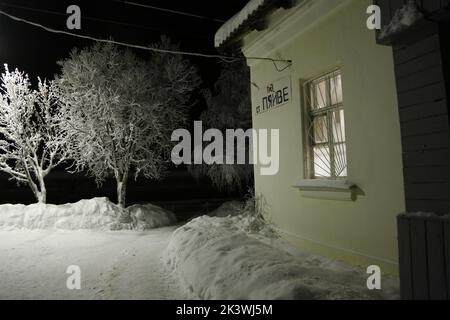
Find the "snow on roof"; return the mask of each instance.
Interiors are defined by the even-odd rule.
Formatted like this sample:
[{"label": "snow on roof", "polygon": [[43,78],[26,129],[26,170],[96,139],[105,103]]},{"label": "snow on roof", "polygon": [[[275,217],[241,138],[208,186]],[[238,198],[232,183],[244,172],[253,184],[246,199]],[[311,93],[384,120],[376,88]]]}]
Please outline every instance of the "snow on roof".
[{"label": "snow on roof", "polygon": [[215,47],[218,48],[231,37],[233,33],[237,31],[251,16],[265,5],[270,0],[250,0],[245,7],[226,22],[222,25],[220,29],[216,32],[215,39]]},{"label": "snow on roof", "polygon": [[417,6],[414,0],[409,0],[404,6],[396,11],[394,15],[389,24],[385,25],[381,31],[379,38],[383,39],[399,32],[411,26],[421,19],[423,18],[423,14],[419,11]]}]

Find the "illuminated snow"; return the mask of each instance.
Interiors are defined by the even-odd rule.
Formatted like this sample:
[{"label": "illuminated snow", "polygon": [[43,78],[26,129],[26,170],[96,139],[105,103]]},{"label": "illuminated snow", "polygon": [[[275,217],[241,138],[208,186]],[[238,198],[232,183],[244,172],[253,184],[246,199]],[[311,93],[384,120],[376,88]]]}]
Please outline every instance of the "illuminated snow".
[{"label": "illuminated snow", "polygon": [[[253,217],[246,215],[225,215],[223,207],[217,215],[200,217],[176,230],[164,255],[165,263],[180,280],[182,284],[194,297],[202,299],[260,299],[264,300],[281,299],[394,299],[398,297],[396,277],[382,276],[382,291],[371,291],[367,289],[366,283],[368,276],[364,268],[351,267],[343,263],[297,250],[279,238],[273,237],[263,228],[256,233],[250,232]],[[232,203],[228,207],[232,209],[237,207]]]},{"label": "illuminated snow", "polygon": [[134,229],[141,230],[167,226],[176,222],[174,214],[157,206],[151,204],[133,205],[127,209],[132,218],[132,222],[127,224],[120,223],[119,218],[123,210],[106,198],[95,198],[74,203],[59,205],[37,203],[29,205],[15,204],[6,204],[0,205],[0,230],[25,229],[45,229],[68,230],[76,230],[85,229],[89,230]]},{"label": "illuminated snow", "polygon": [[[168,243],[175,227],[167,227],[143,232],[129,231],[103,232],[93,231],[30,230],[0,231],[0,299],[187,299],[177,281],[166,272],[160,260],[161,253]],[[66,282],[69,275],[66,271],[69,265],[78,265],[81,270],[81,290],[67,290]]]},{"label": "illuminated snow", "polygon": [[390,23],[383,27],[380,34],[379,38],[382,39],[404,30],[406,28],[411,26],[424,17],[423,16],[422,13],[420,13],[414,0],[409,0],[404,6],[396,11]]},{"label": "illuminated snow", "polygon": [[267,0],[250,0],[244,8],[222,25],[220,29],[217,32],[215,36],[215,46],[219,47],[247,20],[250,16],[267,2]]}]

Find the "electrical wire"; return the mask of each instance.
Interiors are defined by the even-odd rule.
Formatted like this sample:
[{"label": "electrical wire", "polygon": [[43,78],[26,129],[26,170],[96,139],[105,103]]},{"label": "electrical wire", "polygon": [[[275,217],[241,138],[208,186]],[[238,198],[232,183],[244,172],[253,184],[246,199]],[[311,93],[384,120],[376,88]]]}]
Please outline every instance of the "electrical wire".
[{"label": "electrical wire", "polygon": [[[61,30],[51,28],[35,22],[24,19],[8,13],[0,9],[0,14],[5,16],[13,20],[28,24],[39,28],[51,33],[68,35],[69,36],[76,37],[93,41],[105,43],[109,43],[121,46],[137,49],[161,53],[174,54],[197,57],[219,59],[224,62],[229,63],[237,62],[242,60],[242,58],[215,54],[208,54],[195,52],[176,50],[171,50],[133,44],[107,39],[98,38],[91,36],[83,35]],[[278,72],[280,72],[293,65],[291,60],[276,59],[260,57],[247,57],[243,59],[254,60],[264,60],[273,62]],[[285,68],[281,69],[277,68],[276,62],[283,62],[288,64]]]},{"label": "electrical wire", "polygon": [[[103,23],[112,24],[133,28],[146,30],[163,32],[165,30],[158,28],[144,26],[140,25],[105,19],[90,17],[82,14],[81,19],[91,21],[95,21]],[[29,11],[42,13],[55,15],[62,16],[67,16],[67,14],[60,12],[49,10],[44,9],[40,9],[18,5],[8,4],[0,1],[0,5],[8,7],[20,9]],[[169,31],[181,35],[186,35],[192,37],[205,39],[209,37],[191,34],[181,33],[177,31]]]},{"label": "electrical wire", "polygon": [[27,20],[10,14],[0,10],[0,14],[8,17],[13,20],[25,23],[42,29],[49,32],[57,34],[62,34],[98,42],[109,43],[132,48],[137,49],[162,53],[177,54],[207,58],[214,58],[222,60],[226,62],[232,62],[236,61],[236,58],[227,56],[219,55],[207,54],[195,52],[169,50],[158,48],[153,48],[153,47],[131,44],[124,42],[116,41],[108,39],[97,38],[92,36],[83,35],[61,30],[51,28],[38,23]]},{"label": "electrical wire", "polygon": [[209,20],[221,23],[224,23],[225,21],[220,19],[212,18],[200,15],[170,9],[149,5],[129,1],[111,0],[118,3],[141,7],[154,10],[175,14],[186,16],[200,19]]}]

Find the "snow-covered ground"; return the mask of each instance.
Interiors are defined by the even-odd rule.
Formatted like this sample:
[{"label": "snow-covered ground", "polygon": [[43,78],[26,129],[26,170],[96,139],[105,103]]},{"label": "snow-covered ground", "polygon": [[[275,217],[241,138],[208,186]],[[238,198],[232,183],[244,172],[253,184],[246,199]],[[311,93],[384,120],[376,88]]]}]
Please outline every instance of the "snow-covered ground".
[{"label": "snow-covered ground", "polygon": [[[174,226],[142,231],[138,231],[175,222],[173,214],[161,208],[151,205],[135,206],[129,210],[134,221],[131,230],[109,231],[103,227],[115,224],[116,214],[105,209],[115,210],[106,199],[93,199],[75,205],[55,206],[46,211],[44,205],[36,205],[37,211],[32,210],[33,206],[0,205],[0,255],[0,299],[373,299],[388,299],[397,298],[397,279],[383,276],[382,291],[369,291],[366,286],[367,275],[364,270],[297,250],[276,236],[271,227],[262,220],[260,216],[251,213],[255,206],[234,202],[226,203],[208,216],[199,217],[178,228]],[[77,265],[81,272],[81,290],[69,290],[66,285],[68,277],[67,267]],[[85,228],[89,225],[92,230],[72,230]],[[88,211],[77,211],[73,208],[83,208]]]},{"label": "snow-covered ground", "polygon": [[[173,299],[184,298],[176,281],[171,280],[161,263],[160,257],[162,250],[166,247],[175,227],[156,228],[172,225],[176,220],[173,213],[152,204],[134,205],[124,211],[106,198],[96,198],[63,205],[41,204],[24,205],[0,204],[0,299]],[[70,274],[66,273],[68,267],[73,265],[80,267],[82,284],[80,290],[69,290],[65,284]]]},{"label": "snow-covered ground", "polygon": [[[175,227],[166,227],[143,232],[131,231],[55,231],[45,230],[23,231],[0,231],[0,299],[186,299],[176,280],[170,277],[161,263],[160,254],[166,248]],[[70,274],[65,274],[69,265],[78,265],[81,270],[81,290],[68,290],[65,283]]]},{"label": "snow-covered ground", "polygon": [[[297,250],[271,233],[269,225],[264,225],[250,214],[236,215],[240,207],[235,203],[227,203],[210,216],[203,216],[195,219],[176,230],[164,255],[165,262],[184,286],[194,297],[202,299],[255,299],[259,300],[288,299],[398,299],[398,279],[384,275],[382,279],[382,290],[371,291],[367,287],[368,273],[362,268],[353,267],[329,259]],[[231,215],[226,217],[223,211],[228,211]]]}]

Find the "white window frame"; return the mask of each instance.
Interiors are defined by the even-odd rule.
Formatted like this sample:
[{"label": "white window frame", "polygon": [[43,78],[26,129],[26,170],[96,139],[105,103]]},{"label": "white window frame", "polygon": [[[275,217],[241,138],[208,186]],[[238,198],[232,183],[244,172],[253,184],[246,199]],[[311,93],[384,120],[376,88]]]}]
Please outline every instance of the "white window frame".
[{"label": "white window frame", "polygon": [[[331,91],[331,79],[340,76],[341,80],[341,92],[342,90],[342,76],[340,67],[332,70],[306,81],[302,83],[303,91],[303,105],[302,111],[304,132],[305,178],[308,179],[345,180],[348,176],[348,165],[346,149],[347,149],[347,141],[345,135],[345,119],[341,123],[344,129],[343,137],[341,137],[342,142],[336,142],[334,132],[328,128],[333,128],[337,134],[333,121],[333,113],[342,111],[345,118],[344,106],[345,101],[342,94],[342,102],[336,97],[336,103],[332,105]],[[325,176],[318,176],[315,172],[315,167],[321,165],[325,168],[327,159],[323,156],[320,164],[314,164],[315,158],[314,147],[318,145],[328,146],[329,167],[324,170],[328,170],[330,174]],[[314,119],[326,116],[327,137],[327,141],[322,143],[316,143],[314,136]],[[317,93],[311,98],[311,86],[315,85],[323,81],[325,80],[326,90],[323,94],[324,98],[324,106],[313,111],[313,104],[317,106]],[[344,156],[337,158],[335,147],[338,145],[343,145]],[[336,168],[339,164],[340,171],[345,166],[346,175],[337,174]]]}]

